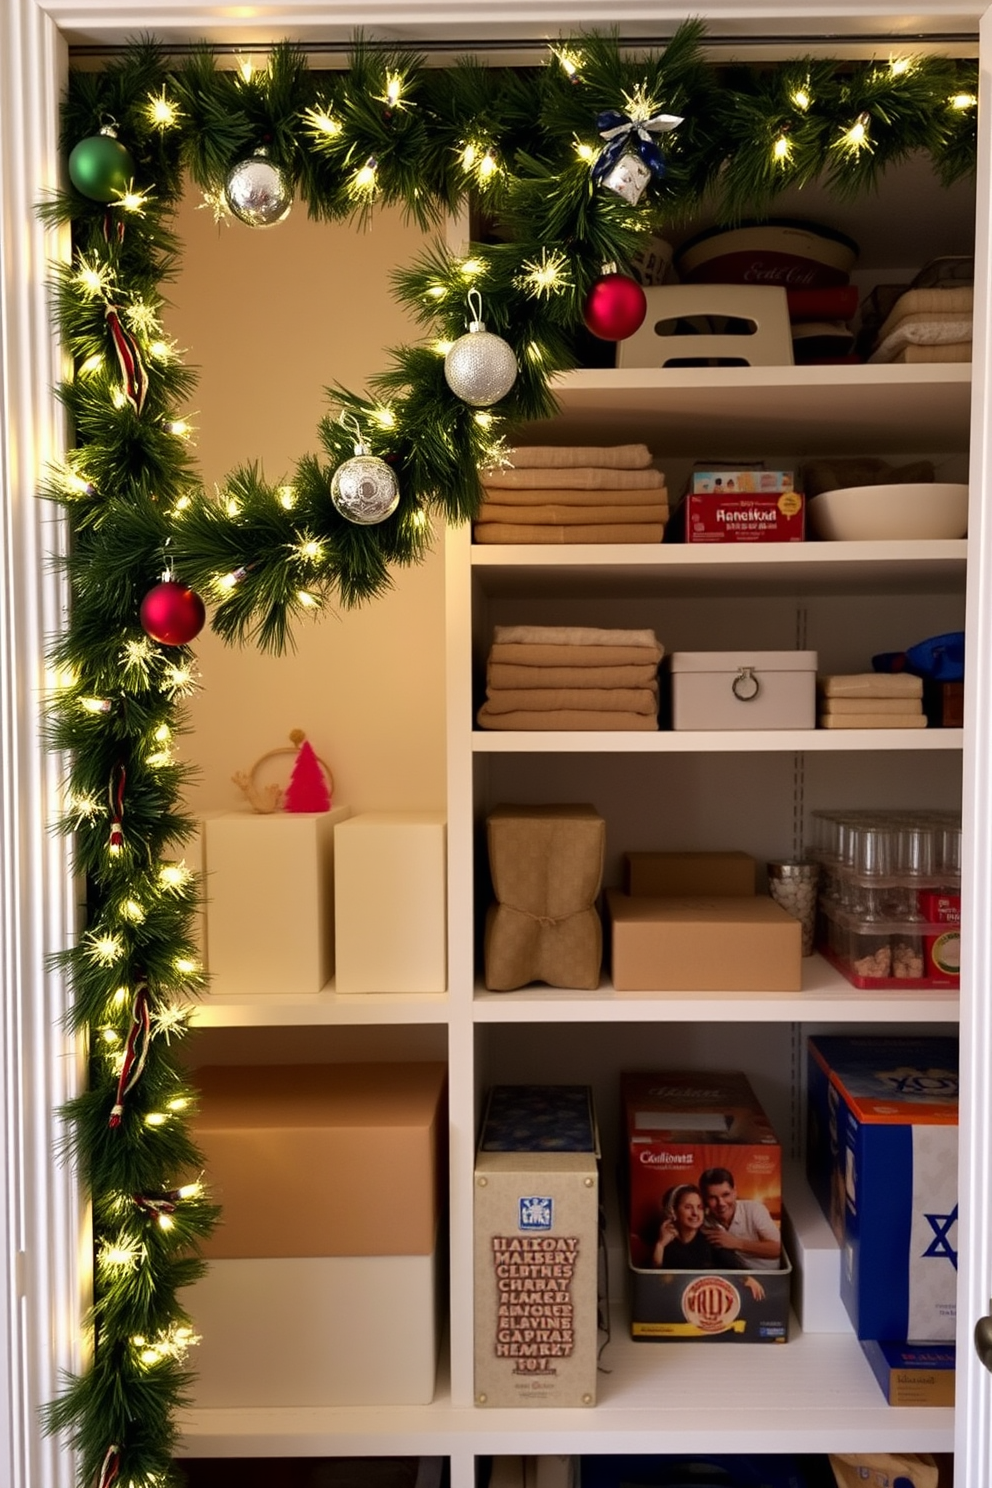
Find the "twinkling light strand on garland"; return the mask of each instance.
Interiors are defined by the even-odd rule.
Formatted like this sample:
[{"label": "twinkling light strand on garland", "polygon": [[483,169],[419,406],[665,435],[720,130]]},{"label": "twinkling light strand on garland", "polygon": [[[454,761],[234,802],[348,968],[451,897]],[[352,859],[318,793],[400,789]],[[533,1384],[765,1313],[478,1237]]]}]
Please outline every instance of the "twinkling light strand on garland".
[{"label": "twinkling light strand on garland", "polygon": [[[430,547],[432,518],[468,520],[479,507],[479,468],[499,462],[519,425],[554,412],[551,377],[575,362],[584,302],[606,263],[623,267],[648,234],[690,220],[705,199],[720,222],[770,211],[779,192],[820,178],[840,196],[872,188],[888,165],[922,151],[948,186],[975,168],[976,68],[929,55],[861,65],[800,58],[772,68],[716,70],[703,59],[703,26],[687,22],[656,55],[626,54],[611,34],[564,37],[535,70],[488,68],[471,59],[440,69],[359,38],[346,72],[314,73],[293,44],[272,47],[262,65],[227,71],[206,49],[173,66],[153,43],[135,43],[101,72],[73,72],[61,116],[64,154],[112,122],[134,172],[109,204],[65,190],[40,205],[46,221],[72,226],[73,260],[53,271],[54,314],[74,371],[59,388],[77,446],[42,478],[40,494],[64,508],[71,535],[65,562],[72,600],[67,627],[51,650],[50,744],[70,761],[58,829],[72,838],[75,866],[87,885],[87,930],[59,961],[70,983],[70,1026],[89,1039],[90,1083],[66,1111],[66,1146],[92,1201],[96,1257],[90,1365],[48,1409],[48,1423],[78,1449],[81,1488],[165,1488],[174,1483],[175,1414],[187,1397],[186,1351],[194,1339],[180,1294],[201,1273],[197,1247],[216,1221],[188,1120],[196,1097],[173,1046],[189,1029],[191,1002],[205,987],[194,934],[201,885],[179,855],[194,826],[182,804],[189,773],[172,752],[196,678],[194,653],[149,639],[138,620],[142,600],[167,566],[212,604],[212,625],[223,638],[282,650],[299,618],[328,605],[356,606],[389,589],[393,567],[420,561]],[[163,290],[179,259],[171,220],[188,181],[231,223],[224,186],[233,167],[262,148],[314,219],[362,221],[382,205],[397,205],[428,230],[470,198],[493,227],[462,256],[437,243],[395,277],[395,294],[423,329],[422,341],[398,349],[363,394],[334,386],[330,410],[287,483],[268,485],[249,454],[216,493],[204,491],[188,445],[194,376],[162,334]],[[486,408],[469,406],[444,381],[445,351],[465,332],[468,291],[484,299],[486,328],[513,349],[519,373],[507,397]],[[353,425],[395,474],[401,497],[394,514],[368,528],[342,518],[329,498],[332,473],[354,453]],[[633,204],[596,183],[611,140],[648,154],[648,183]]]}]

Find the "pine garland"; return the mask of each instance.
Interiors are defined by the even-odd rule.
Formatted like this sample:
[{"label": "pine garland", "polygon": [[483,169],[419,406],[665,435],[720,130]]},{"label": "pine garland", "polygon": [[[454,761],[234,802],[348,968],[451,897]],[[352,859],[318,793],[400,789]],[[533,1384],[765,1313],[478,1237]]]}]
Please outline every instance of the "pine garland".
[{"label": "pine garland", "polygon": [[[490,69],[468,59],[442,70],[359,37],[347,72],[313,73],[295,45],[275,46],[263,72],[222,71],[206,49],[174,67],[154,42],[138,41],[102,73],[73,72],[62,112],[64,153],[112,119],[135,162],[135,179],[121,199],[104,206],[69,188],[40,205],[46,221],[72,224],[73,261],[53,271],[53,311],[74,370],[57,391],[73,422],[74,446],[40,491],[68,512],[71,616],[50,657],[64,682],[50,703],[50,744],[71,760],[61,821],[87,889],[86,929],[61,962],[71,983],[72,1026],[90,1040],[89,1088],[66,1109],[67,1149],[92,1197],[96,1254],[92,1362],[48,1410],[48,1425],[79,1449],[81,1485],[173,1485],[176,1412],[187,1396],[190,1328],[179,1294],[201,1271],[197,1247],[215,1223],[188,1120],[197,1098],[170,1046],[187,1032],[194,999],[204,986],[193,931],[201,887],[180,856],[194,826],[181,805],[189,773],[171,755],[194,679],[192,652],[152,641],[139,623],[142,598],[169,571],[208,599],[216,632],[278,652],[292,642],[292,621],[306,609],[360,605],[389,589],[392,568],[421,561],[430,543],[430,517],[468,521],[482,500],[478,472],[520,423],[554,413],[551,376],[573,364],[585,297],[606,263],[623,264],[652,231],[688,219],[706,197],[725,223],[768,212],[780,191],[821,178],[841,196],[871,190],[888,165],[924,151],[944,186],[974,170],[976,67],[933,56],[857,66],[803,58],[772,68],[715,69],[703,60],[703,26],[688,21],[658,56],[629,57],[610,34],[563,40],[541,69]],[[494,229],[462,259],[438,242],[394,278],[396,295],[424,328],[423,342],[399,348],[362,396],[337,386],[314,452],[300,457],[290,484],[271,487],[250,460],[229,475],[218,496],[206,493],[188,452],[182,414],[195,380],[162,333],[163,290],[179,262],[172,221],[186,178],[223,212],[225,179],[233,164],[263,146],[316,220],[361,219],[382,204],[397,204],[428,230],[469,199]],[[439,348],[465,332],[470,289],[481,294],[487,327],[512,343],[520,370],[512,391],[492,410],[470,408],[447,387]],[[592,172],[603,146],[598,117],[606,110],[681,118],[662,138],[663,166],[636,207],[596,185]],[[355,422],[368,445],[393,466],[402,496],[394,514],[374,528],[348,523],[328,499],[332,471],[353,453]]]}]

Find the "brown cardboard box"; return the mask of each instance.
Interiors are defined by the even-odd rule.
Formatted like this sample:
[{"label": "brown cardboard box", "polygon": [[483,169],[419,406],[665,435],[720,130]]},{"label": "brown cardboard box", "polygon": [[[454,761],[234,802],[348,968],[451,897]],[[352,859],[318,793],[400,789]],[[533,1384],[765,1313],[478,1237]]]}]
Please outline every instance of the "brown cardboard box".
[{"label": "brown cardboard box", "polygon": [[201,1106],[193,1121],[194,1137],[204,1153],[208,1191],[223,1207],[222,1222],[203,1249],[208,1258],[429,1255],[435,1248],[443,1159],[445,1064],[436,1062],[276,1066],[207,1066],[196,1070]]},{"label": "brown cardboard box", "polygon": [[656,896],[715,895],[747,896],[755,894],[756,885],[756,861],[750,855],[737,851],[715,852],[628,852],[624,854],[624,891],[631,896]]},{"label": "brown cardboard box", "polygon": [[802,983],[802,925],[766,896],[632,897],[610,888],[606,895],[611,928],[613,986],[620,991],[800,991]]},{"label": "brown cardboard box", "polygon": [[489,990],[512,990],[532,982],[590,990],[599,986],[602,962],[602,925],[595,903],[601,885],[605,847],[605,823],[590,804],[537,806],[500,805],[487,816],[487,836],[490,866],[496,900],[487,914],[484,944],[485,982]]}]

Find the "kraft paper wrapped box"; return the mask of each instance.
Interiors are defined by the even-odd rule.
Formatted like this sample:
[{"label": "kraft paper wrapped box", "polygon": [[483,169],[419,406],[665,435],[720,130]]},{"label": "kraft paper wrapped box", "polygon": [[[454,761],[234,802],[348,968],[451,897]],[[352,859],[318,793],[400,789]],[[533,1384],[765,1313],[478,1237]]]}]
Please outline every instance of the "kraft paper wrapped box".
[{"label": "kraft paper wrapped box", "polygon": [[211,814],[202,821],[203,857],[206,876],[206,956],[212,992],[224,995],[316,994],[322,990],[334,974],[334,863],[333,836],[336,825],[349,817],[350,808],[341,805],[326,812],[257,814],[249,810]]},{"label": "kraft paper wrapped box", "polygon": [[476,1158],[474,1211],[475,1357],[475,1401],[482,1406],[593,1406],[596,1399],[598,1347],[599,1143],[590,1088],[583,1086],[496,1086],[490,1093]]},{"label": "kraft paper wrapped box", "polygon": [[446,819],[441,812],[379,812],[357,813],[335,829],[336,988],[339,993],[444,992],[447,986],[446,941]]},{"label": "kraft paper wrapped box", "polygon": [[488,990],[513,990],[535,981],[555,986],[590,990],[599,986],[602,964],[602,924],[595,904],[602,880],[605,845],[605,823],[591,805],[503,806],[496,807],[487,818],[487,838],[490,869],[496,901],[487,913],[484,943],[485,981]]},{"label": "kraft paper wrapped box", "polygon": [[204,1247],[209,1272],[184,1294],[200,1343],[196,1359],[195,1405],[220,1408],[429,1403],[433,1396],[439,1334],[438,1237],[445,1178],[445,1064],[426,1062],[274,1066],[206,1066],[195,1071],[200,1100],[192,1135],[205,1155],[205,1185],[222,1207],[222,1222]]}]

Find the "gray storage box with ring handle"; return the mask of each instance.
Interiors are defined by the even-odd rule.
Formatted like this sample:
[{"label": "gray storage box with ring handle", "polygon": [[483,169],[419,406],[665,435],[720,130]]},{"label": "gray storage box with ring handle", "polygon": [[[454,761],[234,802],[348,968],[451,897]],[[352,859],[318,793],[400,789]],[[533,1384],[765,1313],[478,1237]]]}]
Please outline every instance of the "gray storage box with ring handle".
[{"label": "gray storage box with ring handle", "polygon": [[680,730],[811,729],[815,727],[817,655],[816,651],[716,651],[712,652],[675,652],[669,657],[672,729]]}]

